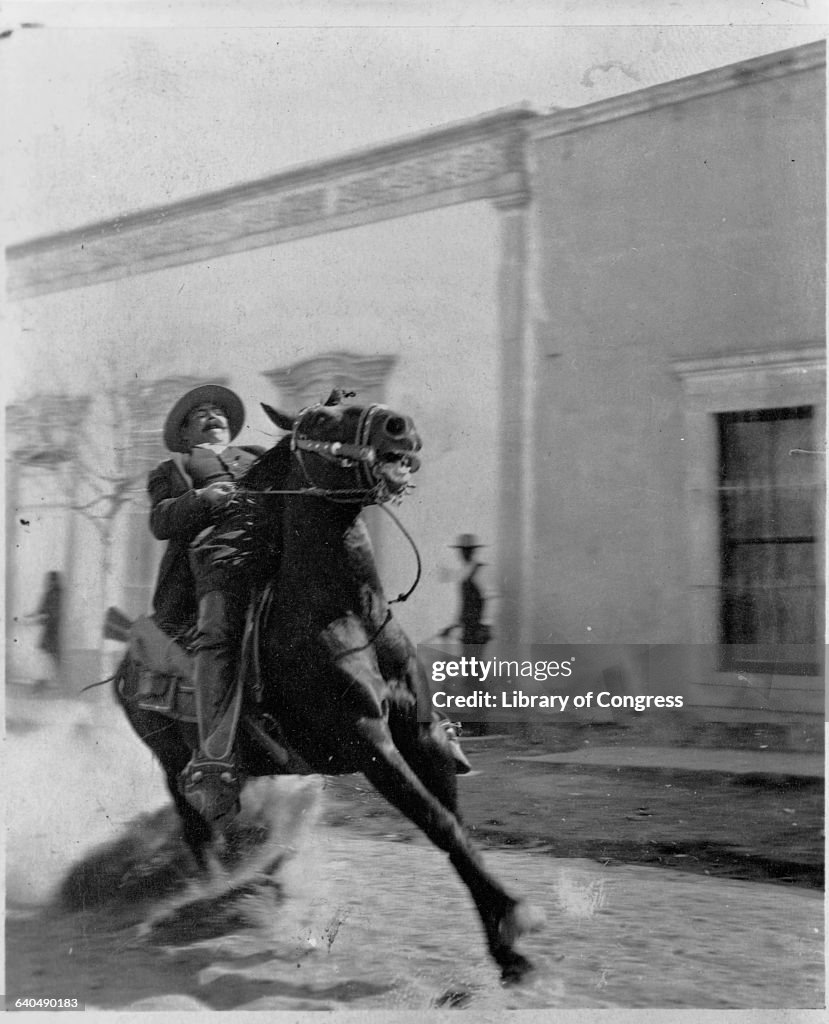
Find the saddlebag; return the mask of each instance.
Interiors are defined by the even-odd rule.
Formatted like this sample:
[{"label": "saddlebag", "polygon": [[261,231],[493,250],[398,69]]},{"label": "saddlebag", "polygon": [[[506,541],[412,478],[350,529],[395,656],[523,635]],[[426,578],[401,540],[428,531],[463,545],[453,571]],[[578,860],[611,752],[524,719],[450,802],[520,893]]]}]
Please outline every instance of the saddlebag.
[{"label": "saddlebag", "polygon": [[147,710],[155,710],[169,713],[187,720],[195,720],[195,708],[192,658],[181,645],[162,630],[152,618],[144,616],[135,620],[129,628],[129,651],[138,671],[136,699],[139,706]]}]

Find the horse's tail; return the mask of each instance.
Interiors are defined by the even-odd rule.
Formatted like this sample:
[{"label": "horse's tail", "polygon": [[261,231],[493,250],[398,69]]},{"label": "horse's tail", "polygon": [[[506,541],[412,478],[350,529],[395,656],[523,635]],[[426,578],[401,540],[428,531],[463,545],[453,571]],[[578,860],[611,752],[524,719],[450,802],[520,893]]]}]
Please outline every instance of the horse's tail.
[{"label": "horse's tail", "polygon": [[[115,607],[109,607],[106,612],[103,628],[104,638],[127,643],[130,638],[129,631],[133,621]],[[116,691],[116,697],[120,692],[121,683],[126,679],[129,668],[129,651],[122,660],[113,675],[97,682],[89,684],[81,689],[82,693],[99,686],[113,683]]]},{"label": "horse's tail", "polygon": [[128,677],[133,665],[129,651],[122,659],[113,675],[99,681],[97,681],[81,688],[80,692],[82,693],[97,687],[112,683],[114,685],[116,696],[120,695],[122,684]]},{"label": "horse's tail", "polygon": [[119,704],[126,708],[125,699],[126,694],[133,688],[129,685],[134,679],[136,671],[136,666],[129,649],[119,663],[112,677],[106,681],[112,683],[114,697]]},{"label": "horse's tail", "polygon": [[81,688],[80,692],[82,693],[99,686],[105,685],[112,682],[116,679],[116,675],[113,675],[97,682],[89,684],[86,686]]}]

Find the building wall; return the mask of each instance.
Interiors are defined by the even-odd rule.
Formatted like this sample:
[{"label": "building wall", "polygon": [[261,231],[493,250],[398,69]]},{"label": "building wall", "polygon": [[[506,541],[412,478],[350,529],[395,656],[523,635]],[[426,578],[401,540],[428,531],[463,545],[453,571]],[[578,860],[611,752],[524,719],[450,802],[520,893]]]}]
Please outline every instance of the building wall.
[{"label": "building wall", "polygon": [[[459,532],[476,532],[492,543],[497,513],[497,381],[499,370],[496,340],[497,213],[489,203],[479,202],[339,232],[23,300],[16,311],[26,344],[21,357],[34,363],[48,354],[55,378],[101,397],[108,389],[145,388],[154,381],[181,375],[207,380],[223,379],[244,398],[249,418],[240,442],[269,445],[281,436],[257,405],[262,401],[296,412],[290,396],[278,392],[265,373],[332,352],[395,357],[393,369],[385,384],[385,401],[412,415],[424,438],[423,467],[398,514],[418,544],[424,572],[411,602],[397,612],[415,640],[426,639],[453,620],[455,612],[455,553],[448,548]],[[73,591],[71,643],[87,652],[98,640],[104,607],[113,602],[132,614],[147,609],[150,580],[163,545],[140,535],[149,528],[139,493],[116,532],[113,556],[115,578],[106,585],[99,579],[101,559],[93,532],[84,527],[84,540],[73,558],[77,586]],[[379,540],[382,577],[392,598],[409,589],[416,575],[417,559],[402,534],[375,509],[366,513]],[[98,431],[105,449],[130,442],[129,424],[105,421],[105,409]],[[170,403],[158,400],[150,386],[141,432],[160,427]],[[40,576],[42,566],[21,547],[17,574],[22,580]],[[89,659],[78,649],[72,656],[89,682]]]},{"label": "building wall", "polygon": [[[501,152],[498,132],[478,150],[447,136],[443,162],[477,181],[474,160],[488,153],[502,177],[443,197],[460,205],[425,211],[416,196],[393,221],[329,222],[328,233],[262,246],[262,238],[236,239],[225,255],[169,256],[187,262],[150,271],[160,216],[144,210],[136,266],[123,265],[132,250],[112,224],[106,229],[117,279],[24,299],[14,309],[21,358],[33,377],[48,364],[54,379],[97,391],[183,375],[223,380],[243,395],[250,417],[241,442],[267,444],[276,436],[258,401],[291,407],[297,394],[275,385],[291,367],[331,353],[388,357],[393,368],[382,386],[385,400],[413,415],[424,437],[424,466],[400,513],[419,546],[424,571],[419,590],[397,613],[416,640],[428,639],[454,618],[456,602],[453,538],[460,532],[476,532],[486,544],[491,607],[500,639],[602,643],[711,643],[711,581],[699,576],[699,553],[710,562],[715,541],[705,516],[694,518],[688,481],[710,469],[691,433],[687,365],[756,351],[795,366],[786,396],[824,405],[814,358],[800,388],[801,355],[821,350],[824,328],[823,73],[763,57],[740,66],[547,117],[521,114]],[[120,578],[107,587],[89,578],[76,596],[76,615],[90,587],[100,599],[137,611],[161,547],[139,535],[146,511],[136,508],[121,531]],[[397,530],[375,510],[369,512],[389,596],[408,589],[414,577],[415,557]],[[39,281],[41,250],[54,261],[83,259],[65,236],[21,248],[25,272]],[[234,218],[234,197],[200,197],[201,208]],[[401,166],[425,169],[433,158],[411,143]],[[756,700],[731,681],[730,706],[754,708]],[[384,176],[382,148],[364,155],[375,182]],[[83,637],[97,631],[101,611],[89,609]],[[146,413],[159,427],[166,410],[154,402]],[[125,430],[111,423],[111,446],[123,443]],[[689,674],[706,686],[710,672],[698,666]],[[810,680],[805,686],[813,711],[818,687]],[[707,691],[698,703],[724,702]],[[523,157],[532,169],[527,192]],[[92,544],[82,554],[94,566]]]},{"label": "building wall", "polygon": [[[822,68],[768,80],[758,77],[746,84],[558,134],[554,118],[536,128],[533,151],[537,281],[544,302],[536,331],[538,374],[536,457],[538,497],[534,537],[541,571],[534,581],[535,632],[537,639],[635,643],[709,643],[717,639],[692,613],[693,552],[687,490],[689,462],[685,395],[675,361],[748,352],[796,352],[824,344],[824,80]],[[800,394],[823,407],[822,390],[812,377]]]}]

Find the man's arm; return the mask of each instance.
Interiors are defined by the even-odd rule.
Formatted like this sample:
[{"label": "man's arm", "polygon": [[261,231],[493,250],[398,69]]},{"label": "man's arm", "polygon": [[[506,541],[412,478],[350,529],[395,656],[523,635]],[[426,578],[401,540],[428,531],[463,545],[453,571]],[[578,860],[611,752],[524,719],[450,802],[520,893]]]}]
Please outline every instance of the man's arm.
[{"label": "man's arm", "polygon": [[170,464],[162,464],[150,473],[148,481],[148,492],[151,500],[150,529],[156,539],[189,541],[202,529],[209,525],[211,521],[210,511],[212,506],[193,488],[174,496],[172,473]]}]

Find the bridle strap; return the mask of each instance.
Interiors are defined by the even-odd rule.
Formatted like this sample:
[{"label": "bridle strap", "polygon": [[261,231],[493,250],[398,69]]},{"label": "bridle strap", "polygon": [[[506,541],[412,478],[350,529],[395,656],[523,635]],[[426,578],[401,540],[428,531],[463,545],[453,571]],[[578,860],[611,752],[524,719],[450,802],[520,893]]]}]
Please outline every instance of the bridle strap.
[{"label": "bridle strap", "polygon": [[[376,464],[376,453],[373,447],[367,443],[373,418],[377,412],[387,407],[377,404],[369,405],[362,410],[355,432],[354,442],[331,442],[315,440],[302,435],[303,422],[309,414],[325,406],[319,403],[301,410],[295,421],[290,443],[309,488],[332,501],[350,502],[359,500],[364,504],[375,502],[382,504],[381,498],[384,492],[384,482],[376,477],[373,471]],[[314,480],[304,457],[305,453],[314,454],[330,462],[334,462],[354,471],[361,486],[353,488],[322,488]]]},{"label": "bridle strap", "polygon": [[376,457],[373,447],[361,446],[339,442],[324,442],[304,438],[295,440],[294,449],[311,452],[326,458],[337,460],[345,460],[373,464]]}]

